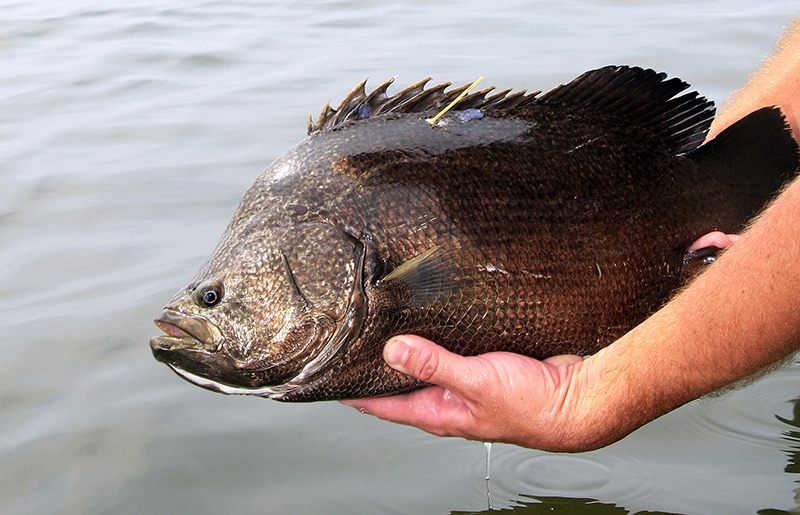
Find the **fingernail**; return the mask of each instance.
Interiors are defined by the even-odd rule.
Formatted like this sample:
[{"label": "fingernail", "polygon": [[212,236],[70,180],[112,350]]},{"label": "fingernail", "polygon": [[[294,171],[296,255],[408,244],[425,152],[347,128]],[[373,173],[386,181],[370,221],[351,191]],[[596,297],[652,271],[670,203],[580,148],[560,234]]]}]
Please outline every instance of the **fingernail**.
[{"label": "fingernail", "polygon": [[410,352],[409,345],[403,340],[396,338],[391,338],[384,348],[384,359],[388,365],[395,369],[403,367],[408,360]]}]

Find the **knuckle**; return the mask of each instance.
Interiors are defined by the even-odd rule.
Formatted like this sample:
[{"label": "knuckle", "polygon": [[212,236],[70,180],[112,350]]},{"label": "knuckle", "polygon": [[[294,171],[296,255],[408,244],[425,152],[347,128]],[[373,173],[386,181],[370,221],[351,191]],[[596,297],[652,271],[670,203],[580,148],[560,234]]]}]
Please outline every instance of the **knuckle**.
[{"label": "knuckle", "polygon": [[425,382],[430,382],[435,379],[439,366],[439,354],[427,347],[423,347],[422,349],[419,349],[415,360],[414,373],[415,377]]}]

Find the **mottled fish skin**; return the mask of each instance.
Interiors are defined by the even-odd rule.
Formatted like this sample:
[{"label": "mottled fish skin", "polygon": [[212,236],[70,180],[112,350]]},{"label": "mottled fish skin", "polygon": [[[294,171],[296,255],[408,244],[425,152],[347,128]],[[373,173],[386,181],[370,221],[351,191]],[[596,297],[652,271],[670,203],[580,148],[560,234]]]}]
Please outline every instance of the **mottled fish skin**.
[{"label": "mottled fish skin", "polygon": [[[327,106],[307,138],[271,165],[248,190],[212,257],[168,306],[159,323],[169,335],[151,340],[154,355],[193,383],[225,393],[249,393],[291,402],[383,395],[419,387],[419,383],[387,367],[380,354],[384,343],[393,334],[414,333],[432,339],[462,356],[504,350],[539,358],[560,354],[592,354],[644,320],[703,265],[685,257],[689,244],[708,231],[738,232],[798,168],[798,148],[778,109],[762,109],[698,149],[713,116],[713,104],[693,92],[678,96],[687,84],[641,68],[603,67],[541,96],[502,93],[486,99],[487,90],[474,94],[432,126],[427,120],[464,88],[445,93],[447,84],[424,90],[424,80],[392,98],[385,95],[388,82],[367,96],[362,82],[336,111]],[[219,285],[221,301],[207,308],[201,294]],[[200,334],[215,330],[223,336],[211,345]],[[197,331],[201,318],[213,329]],[[191,314],[194,327],[180,322]]]}]

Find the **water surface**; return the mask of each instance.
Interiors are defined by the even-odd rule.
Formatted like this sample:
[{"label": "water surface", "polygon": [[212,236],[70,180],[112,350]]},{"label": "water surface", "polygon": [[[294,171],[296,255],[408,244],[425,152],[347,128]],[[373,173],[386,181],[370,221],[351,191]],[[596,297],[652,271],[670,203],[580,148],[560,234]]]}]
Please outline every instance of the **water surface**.
[{"label": "water surface", "polygon": [[[374,86],[393,76],[399,88],[430,75],[436,81],[470,82],[481,75],[499,87],[546,90],[589,69],[612,63],[648,66],[679,76],[717,103],[742,84],[773,45],[791,16],[800,12],[795,2],[586,0],[471,2],[413,1],[177,2],[77,2],[0,3],[0,300],[0,352],[0,513],[466,513],[487,511],[484,445],[437,437],[363,416],[337,403],[286,405],[261,399],[217,395],[188,384],[151,358],[147,342],[157,331],[151,320],[208,256],[246,188],[267,164],[304,137],[308,113],[317,114],[327,100],[338,101],[366,76]],[[603,450],[577,455],[557,455],[499,444],[492,447],[491,508],[529,513],[745,513],[796,508],[798,366],[792,364],[745,389],[685,406]]]}]

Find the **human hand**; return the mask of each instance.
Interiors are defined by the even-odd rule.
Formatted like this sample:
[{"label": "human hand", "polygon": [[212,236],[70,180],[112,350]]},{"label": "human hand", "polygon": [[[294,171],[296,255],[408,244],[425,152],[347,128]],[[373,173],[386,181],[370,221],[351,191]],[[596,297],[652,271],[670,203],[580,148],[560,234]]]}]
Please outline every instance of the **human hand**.
[{"label": "human hand", "polygon": [[384,359],[394,369],[433,385],[417,391],[389,397],[349,400],[343,403],[386,420],[414,426],[439,436],[454,436],[490,442],[498,441],[549,450],[574,451],[593,447],[580,424],[580,399],[586,390],[588,374],[581,373],[586,362],[579,356],[568,355],[552,357],[542,361],[506,352],[495,352],[473,357],[461,357],[421,337],[405,335],[390,339],[384,348]]}]

